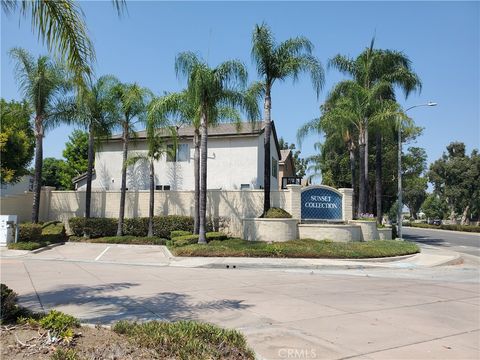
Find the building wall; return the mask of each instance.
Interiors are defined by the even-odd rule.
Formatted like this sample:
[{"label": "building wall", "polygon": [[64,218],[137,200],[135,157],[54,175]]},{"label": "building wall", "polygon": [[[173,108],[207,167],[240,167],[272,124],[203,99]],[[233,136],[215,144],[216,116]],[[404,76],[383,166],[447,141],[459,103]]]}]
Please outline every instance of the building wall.
[{"label": "building wall", "polygon": [[[259,184],[258,188],[263,188],[264,182],[264,132],[258,138],[258,152],[257,161],[258,167],[257,172],[258,174]],[[277,167],[277,177],[272,176],[272,169],[269,170],[271,178],[270,177],[271,190],[277,190],[280,188],[279,184],[281,180],[278,175],[279,165]],[[274,138],[272,133],[270,143],[270,153],[272,158],[274,158],[279,164],[279,157]]]},{"label": "building wall", "polygon": [[[208,189],[220,189],[235,190],[240,189],[242,184],[249,184],[252,189],[259,189],[263,184],[263,133],[259,136],[225,137],[219,138],[213,137],[208,139],[207,185]],[[96,153],[95,168],[95,173],[92,184],[92,188],[98,190],[119,190],[121,186],[122,147],[121,141],[112,141],[103,144],[102,149]],[[194,149],[192,140],[180,140],[178,144],[187,144],[189,148],[189,161],[167,162],[164,155],[155,165],[156,185],[169,185],[171,190],[177,190],[181,191],[194,189]],[[149,173],[147,161],[141,161],[127,169],[127,189],[132,190],[145,190],[149,188]],[[144,139],[129,143],[129,156],[136,154],[146,154],[146,143]],[[86,190],[86,180],[82,180],[78,185],[77,190]],[[272,155],[278,160],[277,151],[272,137]],[[272,189],[278,189],[276,179],[272,176]]]},{"label": "building wall", "polygon": [[31,175],[26,175],[21,178],[18,183],[12,184],[1,184],[0,187],[0,197],[2,197],[22,194],[28,191],[29,191],[32,177]]}]

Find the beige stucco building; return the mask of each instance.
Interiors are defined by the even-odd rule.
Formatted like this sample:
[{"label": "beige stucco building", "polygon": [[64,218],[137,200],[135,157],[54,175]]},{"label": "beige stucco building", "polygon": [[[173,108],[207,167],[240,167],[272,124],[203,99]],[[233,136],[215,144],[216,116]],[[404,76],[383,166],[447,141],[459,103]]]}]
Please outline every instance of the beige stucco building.
[{"label": "beige stucco building", "polygon": [[[233,124],[223,124],[209,128],[207,166],[208,172],[207,189],[235,190],[244,189],[262,189],[264,180],[264,132],[263,123],[243,123],[239,129]],[[190,127],[183,127],[178,130],[177,153],[174,158],[164,156],[155,163],[155,186],[157,190],[172,190],[183,191],[194,190],[194,154],[193,139],[194,129]],[[95,172],[93,176],[92,189],[97,190],[117,190],[121,188],[122,143],[118,134],[103,143],[100,149],[96,152],[95,161]],[[145,190],[149,188],[149,171],[147,162],[139,162],[127,168],[127,189],[132,190]],[[271,190],[277,190],[281,181],[279,174],[279,168],[280,154],[275,127],[273,124],[271,138]],[[140,154],[147,154],[146,131],[139,131],[129,144],[129,155]],[[74,180],[77,190],[86,190],[86,176],[81,176]]]}]

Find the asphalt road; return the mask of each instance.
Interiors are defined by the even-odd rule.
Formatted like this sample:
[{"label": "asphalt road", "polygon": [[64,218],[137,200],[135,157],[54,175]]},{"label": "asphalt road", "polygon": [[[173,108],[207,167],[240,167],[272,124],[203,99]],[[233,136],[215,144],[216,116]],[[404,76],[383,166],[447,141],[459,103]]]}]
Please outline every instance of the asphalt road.
[{"label": "asphalt road", "polygon": [[480,234],[476,233],[457,232],[445,230],[434,230],[419,228],[403,227],[403,237],[408,240],[427,245],[443,247],[459,252],[480,257]]}]

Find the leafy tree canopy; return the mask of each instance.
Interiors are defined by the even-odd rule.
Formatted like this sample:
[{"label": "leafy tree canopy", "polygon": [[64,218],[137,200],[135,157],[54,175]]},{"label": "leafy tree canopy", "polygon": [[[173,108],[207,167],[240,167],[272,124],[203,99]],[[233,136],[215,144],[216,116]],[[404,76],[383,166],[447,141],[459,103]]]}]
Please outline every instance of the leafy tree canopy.
[{"label": "leafy tree canopy", "polygon": [[62,187],[66,189],[74,189],[72,180],[73,178],[86,172],[88,164],[88,133],[76,129],[69,137],[69,141],[64,145],[66,146],[63,152],[63,156],[66,160],[67,167],[63,173],[61,180]]},{"label": "leafy tree canopy", "polygon": [[43,160],[42,173],[42,186],[52,186],[59,190],[66,190],[62,182],[62,178],[65,177],[65,173],[67,168],[67,163],[63,160],[50,157]]},{"label": "leafy tree canopy", "polygon": [[1,170],[0,175],[2,183],[15,183],[24,175],[29,173],[27,167],[33,158],[35,141],[32,127],[30,121],[30,110],[27,104],[13,101],[8,102],[1,98],[0,103],[0,117],[1,121],[0,142],[0,154]]},{"label": "leafy tree canopy", "polygon": [[405,205],[409,208],[411,216],[416,219],[421,206],[427,195],[426,193],[428,180],[423,175],[427,167],[427,157],[425,149],[417,147],[410,147],[407,153],[402,157],[403,183],[403,197]]}]

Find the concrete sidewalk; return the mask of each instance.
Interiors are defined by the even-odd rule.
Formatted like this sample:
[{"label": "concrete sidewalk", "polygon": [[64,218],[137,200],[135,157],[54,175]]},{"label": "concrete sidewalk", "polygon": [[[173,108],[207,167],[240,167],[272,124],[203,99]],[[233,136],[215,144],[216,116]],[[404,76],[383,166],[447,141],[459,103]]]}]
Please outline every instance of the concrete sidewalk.
[{"label": "concrete sidewalk", "polygon": [[133,265],[181,267],[188,268],[255,268],[276,269],[280,268],[287,269],[354,269],[377,268],[405,269],[426,268],[460,263],[462,259],[459,253],[451,251],[428,246],[422,246],[422,251],[418,254],[387,258],[363,259],[317,259],[295,258],[268,258],[224,257],[174,257],[166,246],[105,244],[83,243],[65,243],[67,244],[48,247],[31,252],[1,248],[0,253],[0,258],[26,258],[30,259],[81,262],[88,262]]}]

